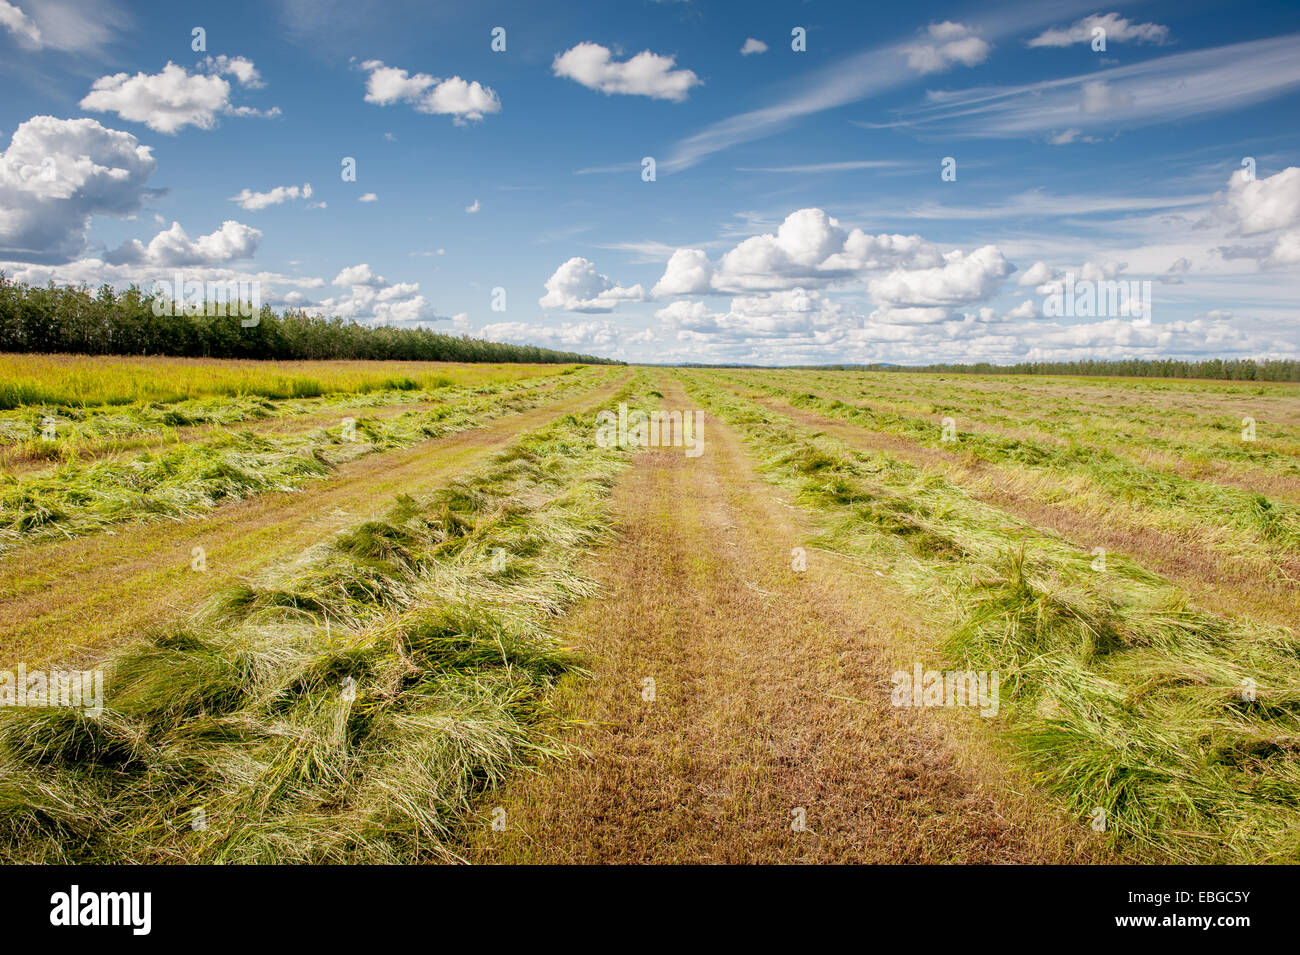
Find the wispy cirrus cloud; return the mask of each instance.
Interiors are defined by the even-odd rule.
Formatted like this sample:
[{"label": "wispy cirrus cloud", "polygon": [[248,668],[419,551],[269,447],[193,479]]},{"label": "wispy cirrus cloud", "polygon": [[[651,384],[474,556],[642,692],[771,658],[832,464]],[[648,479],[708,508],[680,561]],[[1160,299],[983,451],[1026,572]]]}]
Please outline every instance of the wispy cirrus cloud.
[{"label": "wispy cirrus cloud", "polygon": [[1032,189],[1001,199],[979,205],[959,205],[929,200],[899,205],[874,204],[861,212],[885,218],[913,218],[955,220],[991,220],[1100,215],[1205,206],[1213,197],[1210,193],[1159,195],[1105,194],[1053,194],[1041,189]]},{"label": "wispy cirrus cloud", "polygon": [[737,171],[746,172],[785,173],[813,173],[834,172],[869,169],[896,168],[906,165],[898,160],[853,160],[843,161],[792,165],[773,167],[736,167]]},{"label": "wispy cirrus cloud", "polygon": [[1295,53],[1300,36],[1295,34],[1155,58],[1139,63],[1062,78],[1015,86],[981,87],[954,92],[930,92],[927,104],[905,112],[901,121],[879,125],[929,130],[942,128],[946,135],[1001,138],[1034,137],[1060,130],[1119,129],[1210,115],[1259,103],[1300,87],[1300,59]]},{"label": "wispy cirrus cloud", "polygon": [[20,45],[30,50],[55,50],[63,52],[97,55],[124,30],[130,25],[130,20],[114,0],[22,0],[15,2],[0,0],[0,27],[12,34]]},{"label": "wispy cirrus cloud", "polygon": [[42,45],[42,35],[38,24],[19,7],[9,3],[4,0],[0,0],[0,25],[10,32],[23,44],[30,47],[38,47]]},{"label": "wispy cirrus cloud", "polygon": [[[918,61],[915,48],[973,38],[988,44],[1003,36],[1037,28],[1087,9],[1080,3],[1064,2],[1050,5],[1016,4],[981,17],[979,23],[938,25],[941,34],[949,29],[953,36],[937,37],[927,29],[929,40],[912,37],[871,48],[838,61],[814,73],[799,92],[783,97],[773,104],[728,117],[678,141],[659,169],[670,173],[693,166],[715,153],[773,134],[813,114],[867,99],[916,81],[920,67],[928,62],[924,56]],[[974,49],[963,48],[946,59],[947,66],[967,61],[976,62]],[[913,69],[906,68],[909,60],[916,61]],[[959,27],[963,36],[954,35]]]}]

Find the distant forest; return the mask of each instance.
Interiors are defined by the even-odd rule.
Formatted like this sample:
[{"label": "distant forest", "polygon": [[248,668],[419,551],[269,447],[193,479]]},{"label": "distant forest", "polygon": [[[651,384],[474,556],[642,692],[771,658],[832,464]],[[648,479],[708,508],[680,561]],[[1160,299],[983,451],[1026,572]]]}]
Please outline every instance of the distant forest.
[{"label": "distant forest", "polygon": [[1095,360],[1064,362],[1035,362],[1010,365],[997,365],[988,363],[909,366],[876,364],[822,366],[837,369],[881,371],[971,374],[1002,374],[1178,378],[1286,382],[1300,382],[1300,360],[1213,359],[1200,361],[1165,359],[1130,359],[1107,361]]},{"label": "distant forest", "polygon": [[189,357],[296,360],[351,359],[425,361],[616,364],[608,359],[529,346],[499,343],[417,329],[361,325],[353,321],[313,317],[292,309],[277,315],[270,306],[263,306],[246,328],[232,301],[226,315],[190,314],[185,310],[159,309],[177,314],[155,314],[155,297],[135,287],[119,292],[107,284],[94,293],[86,287],[36,286],[13,282],[0,273],[0,351],[20,353],[72,353],[92,355],[151,355]]}]

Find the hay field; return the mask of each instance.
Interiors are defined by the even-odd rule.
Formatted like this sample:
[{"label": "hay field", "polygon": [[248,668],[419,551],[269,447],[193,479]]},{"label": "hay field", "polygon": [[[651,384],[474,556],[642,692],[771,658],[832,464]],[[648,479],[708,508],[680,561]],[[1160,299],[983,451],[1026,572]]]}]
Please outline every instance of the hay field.
[{"label": "hay field", "polygon": [[[0,414],[0,687],[0,861],[54,862],[1001,862],[1284,862],[1300,852],[1300,385],[1261,383],[833,371],[338,363],[295,364],[23,359],[30,399]],[[16,676],[74,671],[103,679],[98,706],[19,700]],[[648,439],[637,437],[636,411],[679,414]],[[600,428],[630,415],[634,426],[611,444]],[[298,374],[322,387],[283,386]]]}]

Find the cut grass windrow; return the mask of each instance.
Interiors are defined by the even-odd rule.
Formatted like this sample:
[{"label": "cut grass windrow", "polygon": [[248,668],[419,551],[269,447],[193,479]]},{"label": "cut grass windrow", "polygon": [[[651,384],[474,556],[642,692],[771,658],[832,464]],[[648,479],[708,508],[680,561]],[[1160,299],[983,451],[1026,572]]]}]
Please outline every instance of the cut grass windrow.
[{"label": "cut grass windrow", "polygon": [[[1291,387],[1212,392],[1212,400],[1175,403],[1169,392],[1152,388],[1145,398],[1121,391],[1102,400],[1070,382],[1017,379],[994,387],[983,381],[969,382],[961,376],[947,377],[798,372],[748,373],[746,377],[759,377],[786,387],[858,403],[866,399],[876,410],[934,416],[953,415],[959,423],[990,426],[1007,433],[1024,433],[1047,442],[1101,445],[1141,461],[1154,458],[1170,469],[1223,470],[1244,482],[1270,475],[1292,480],[1300,475],[1300,433],[1289,423],[1300,392]],[[1256,441],[1240,439],[1241,423],[1246,416],[1257,423]]]},{"label": "cut grass windrow", "polygon": [[942,648],[958,668],[999,672],[1002,698],[999,724],[1038,779],[1059,795],[1086,825],[1100,808],[1110,837],[1144,857],[1174,861],[1293,862],[1300,846],[1300,642],[1292,631],[1198,610],[1180,590],[1121,555],[1106,555],[1104,570],[1094,569],[1094,556],[987,505],[938,476],[884,454],[859,452],[720,387],[715,376],[692,374],[686,377],[691,393],[745,436],[770,480],[794,490],[800,503],[824,521],[823,546],[867,561],[887,578],[925,598],[953,623]]},{"label": "cut grass windrow", "polygon": [[409,411],[392,418],[359,418],[309,432],[258,434],[249,431],[226,433],[208,441],[176,445],[126,461],[109,460],[67,464],[51,473],[0,477],[0,552],[33,541],[90,534],[117,523],[162,518],[185,520],[225,502],[275,490],[296,490],[310,479],[323,476],[339,464],[367,454],[409,446],[425,440],[477,427],[495,418],[531,408],[556,397],[594,388],[607,372],[569,376],[548,387],[514,384],[476,389],[477,394],[430,409]]},{"label": "cut grass windrow", "polygon": [[374,407],[447,398],[451,383],[443,387],[425,391],[393,389],[356,394],[340,393],[310,398],[274,400],[260,396],[211,397],[171,403],[157,402],[130,406],[110,405],[81,408],[71,406],[31,405],[0,413],[0,445],[14,445],[34,456],[55,459],[68,456],[75,449],[96,443],[163,434],[182,428],[199,426],[230,427],[245,423],[323,411],[342,405],[353,407]]},{"label": "cut grass windrow", "polygon": [[[577,663],[550,635],[549,622],[593,586],[574,570],[581,556],[608,532],[606,498],[630,453],[596,446],[592,417],[567,415],[521,439],[479,472],[419,500],[400,496],[384,518],[359,524],[263,583],[241,585],[220,596],[205,613],[107,661],[106,700],[99,714],[69,708],[11,709],[0,717],[0,862],[410,862],[454,859],[455,832],[470,819],[473,795],[566,746],[537,729],[553,682]],[[644,385],[635,381],[610,400],[631,400]]]},{"label": "cut grass windrow", "polygon": [[1105,507],[1119,506],[1138,509],[1155,517],[1160,527],[1200,538],[1209,530],[1214,536],[1208,543],[1230,547],[1254,557],[1269,554],[1300,555],[1300,508],[1244,489],[1191,479],[1124,459],[1107,449],[1085,444],[1058,444],[985,432],[961,432],[954,441],[945,441],[938,421],[888,412],[771,384],[751,377],[734,381],[781,398],[793,406],[873,430],[903,436],[924,446],[945,449],[996,465],[1055,475],[1065,483],[1083,476],[1088,486],[1082,490],[1060,492],[1074,502],[1092,496]]},{"label": "cut grass windrow", "polygon": [[361,392],[334,392],[316,397],[273,399],[259,395],[212,396],[173,402],[151,402],[129,405],[76,406],[36,404],[0,413],[0,462],[8,460],[65,461],[140,444],[149,439],[169,440],[184,429],[230,427],[255,422],[323,414],[335,409],[381,408],[396,405],[456,401],[473,396],[549,387],[565,375],[579,373],[579,368],[560,369],[549,374],[459,384],[449,377],[427,379],[427,387],[374,389]]}]

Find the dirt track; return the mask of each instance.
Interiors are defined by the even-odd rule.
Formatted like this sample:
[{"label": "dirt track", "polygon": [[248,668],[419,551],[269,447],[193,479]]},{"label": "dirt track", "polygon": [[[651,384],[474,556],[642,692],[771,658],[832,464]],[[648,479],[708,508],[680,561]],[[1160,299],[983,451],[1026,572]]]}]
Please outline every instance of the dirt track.
[{"label": "dirt track", "polygon": [[[666,449],[643,452],[615,493],[620,539],[592,561],[604,591],[564,622],[565,638],[589,655],[592,678],[570,682],[561,690],[562,734],[586,749],[586,756],[547,765],[487,796],[466,856],[472,861],[620,863],[677,862],[1068,862],[1106,858],[1085,824],[1047,808],[1010,773],[973,713],[892,707],[890,674],[914,661],[935,662],[925,611],[867,569],[809,549],[806,573],[791,569],[791,549],[805,542],[810,530],[802,516],[756,474],[737,437],[715,418],[707,417],[701,457]],[[677,382],[662,382],[666,408],[691,407]],[[504,832],[488,825],[497,805],[507,811]]]}]

